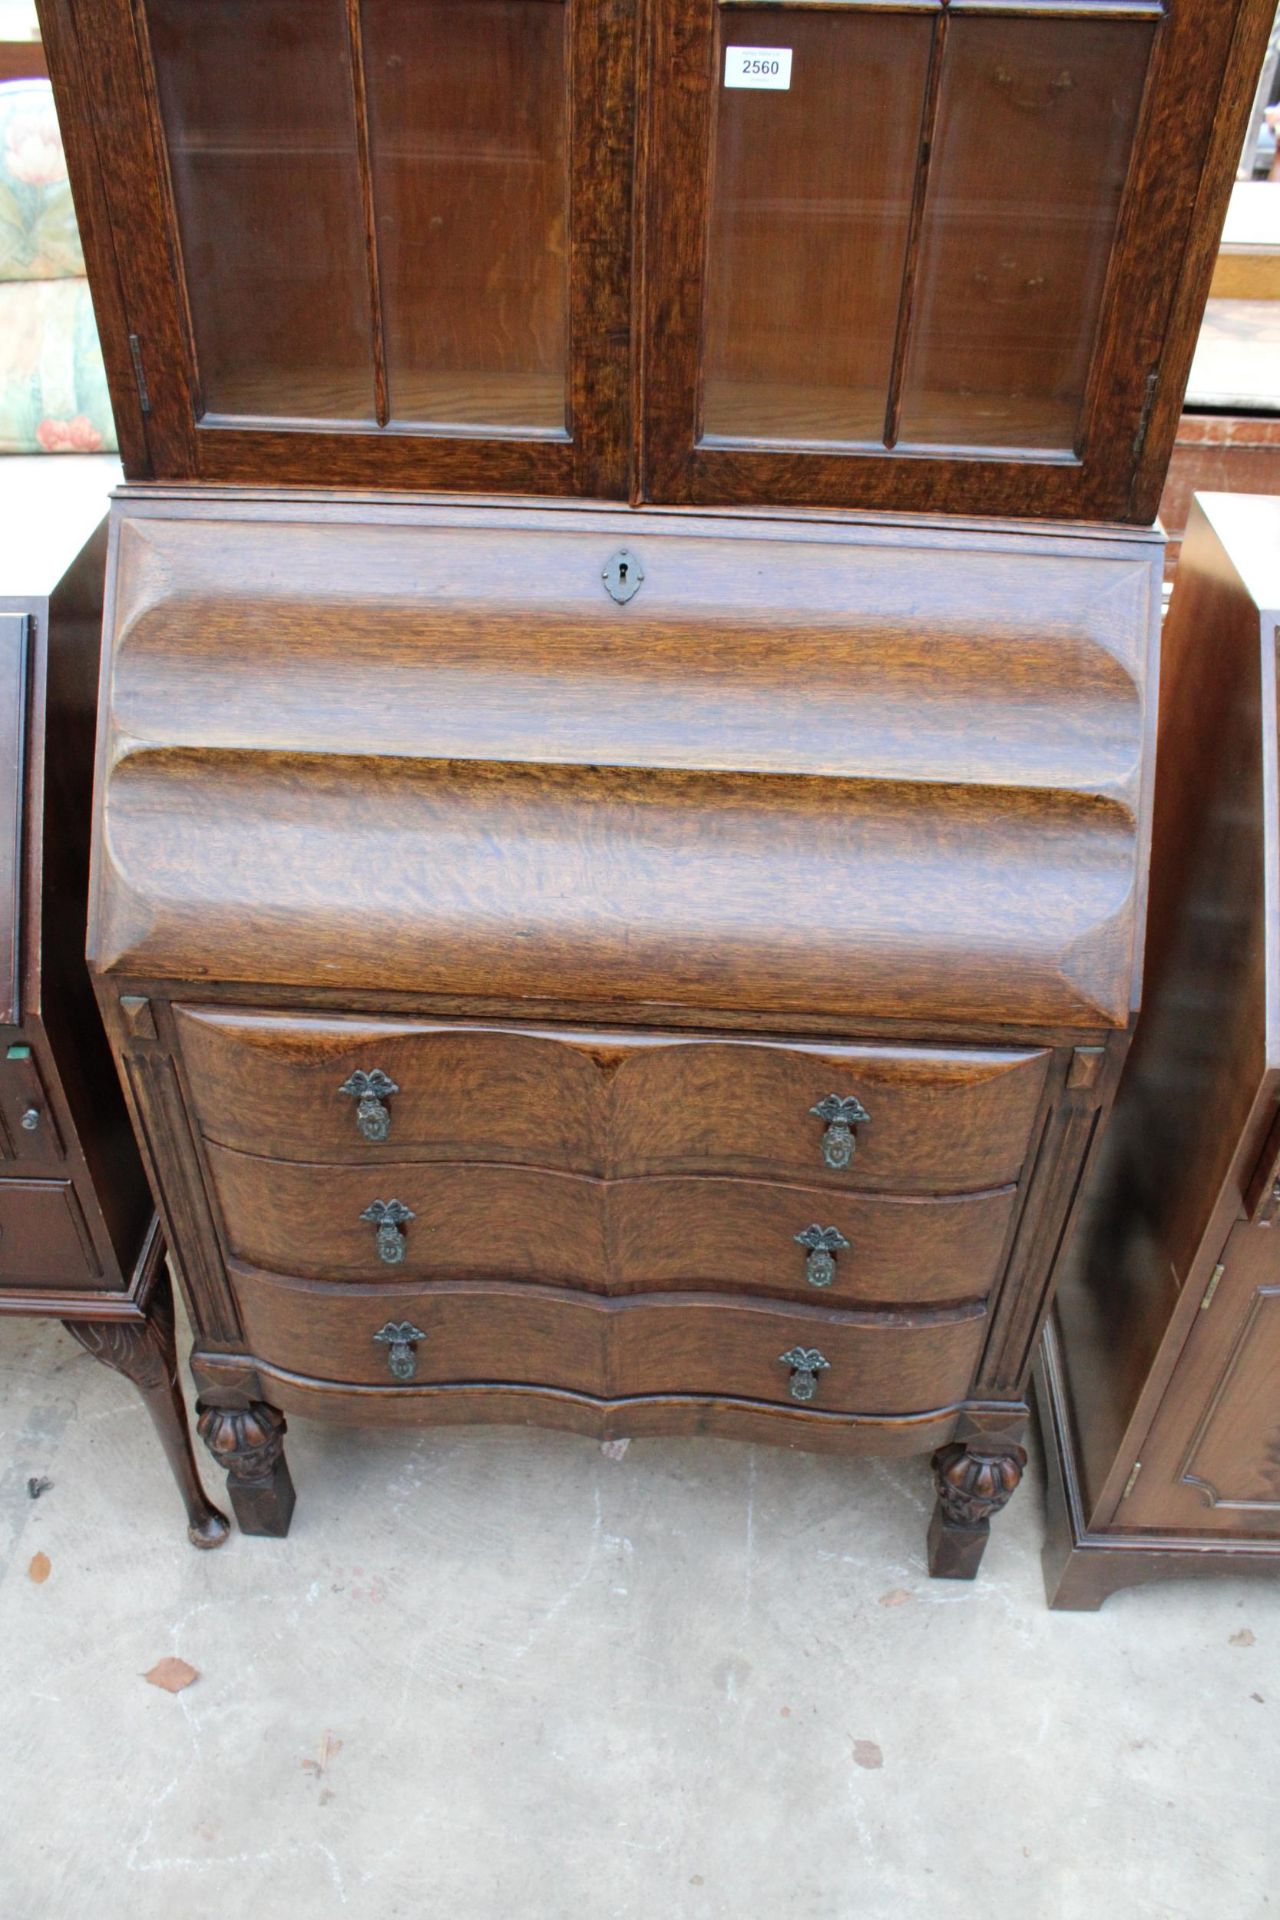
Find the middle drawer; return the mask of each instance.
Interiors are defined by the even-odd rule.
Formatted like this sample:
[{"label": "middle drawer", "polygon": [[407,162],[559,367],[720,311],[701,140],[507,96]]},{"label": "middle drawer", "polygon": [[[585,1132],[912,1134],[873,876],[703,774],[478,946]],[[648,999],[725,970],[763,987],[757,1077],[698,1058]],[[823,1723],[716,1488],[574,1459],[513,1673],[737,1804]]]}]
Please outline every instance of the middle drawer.
[{"label": "middle drawer", "polygon": [[832,1193],[829,1189],[707,1177],[613,1181],[525,1167],[407,1163],[350,1167],[274,1161],[205,1143],[230,1257],[261,1269],[320,1280],[386,1279],[390,1267],[415,1279],[525,1278],[601,1292],[696,1288],[834,1301],[937,1302],[986,1297],[997,1276],[1016,1195],[1013,1186],[942,1198]]}]

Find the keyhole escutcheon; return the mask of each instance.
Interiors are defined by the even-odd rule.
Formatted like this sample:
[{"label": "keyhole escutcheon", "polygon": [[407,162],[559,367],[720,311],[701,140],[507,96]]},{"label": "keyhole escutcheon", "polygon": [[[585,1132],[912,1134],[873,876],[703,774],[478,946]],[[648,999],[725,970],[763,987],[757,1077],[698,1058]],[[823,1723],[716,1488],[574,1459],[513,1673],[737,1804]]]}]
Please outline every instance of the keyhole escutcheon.
[{"label": "keyhole escutcheon", "polygon": [[637,556],[626,548],[615,553],[602,569],[602,579],[611,598],[618,604],[625,604],[637,593],[644,578],[644,569]]}]

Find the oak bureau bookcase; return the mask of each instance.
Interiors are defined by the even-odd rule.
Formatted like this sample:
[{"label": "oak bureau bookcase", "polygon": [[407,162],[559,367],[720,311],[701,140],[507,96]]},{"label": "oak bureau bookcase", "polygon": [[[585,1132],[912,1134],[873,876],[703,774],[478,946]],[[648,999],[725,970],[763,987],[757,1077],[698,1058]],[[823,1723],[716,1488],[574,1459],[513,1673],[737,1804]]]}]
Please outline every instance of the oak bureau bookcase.
[{"label": "oak bureau bookcase", "polygon": [[358,1421],[548,1420],[599,1435],[682,1431],[935,1457],[934,1571],[967,1577],[1021,1472],[1030,1357],[1138,1003],[1144,926],[1161,554],[1154,513],[1271,0],[931,0],[766,7],[670,0],[45,0],[43,14],[131,483],[114,506],[96,797],[90,962],[193,1317],[202,1426],[249,1530],[282,1532],[294,1500],[281,1446],[287,1412]]},{"label": "oak bureau bookcase", "polygon": [[[560,494],[669,502],[812,505],[1151,522],[1155,516],[1247,111],[1274,9],[1262,0],[743,0],[40,0],[129,477]],[[724,85],[734,47],[785,50],[787,87]]]},{"label": "oak bureau bookcase", "polygon": [[942,1503],[932,1539],[937,1571],[972,1572],[993,1512],[1019,1480],[1026,1376],[1080,1172],[1112,1086],[1138,989],[1161,544],[1151,533],[968,530],[952,522],[743,520],[579,506],[526,507],[136,493],[116,507],[101,745],[91,957],[192,1303],[203,1434],[226,1460],[241,1521],[263,1532],[284,1527],[293,1497],[278,1453],[282,1410],[349,1420],[550,1420],[602,1435],[691,1431],[852,1450],[936,1452]]}]

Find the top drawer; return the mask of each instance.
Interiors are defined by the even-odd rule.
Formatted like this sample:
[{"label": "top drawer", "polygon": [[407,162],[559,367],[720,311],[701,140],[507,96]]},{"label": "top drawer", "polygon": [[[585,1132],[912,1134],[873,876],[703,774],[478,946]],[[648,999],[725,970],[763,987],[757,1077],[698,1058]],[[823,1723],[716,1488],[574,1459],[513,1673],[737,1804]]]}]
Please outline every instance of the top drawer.
[{"label": "top drawer", "polygon": [[197,1122],[205,1137],[241,1152],[316,1162],[466,1161],[539,1166],[611,1178],[700,1173],[907,1192],[969,1191],[1014,1181],[1023,1165],[1051,1054],[1045,1050],[1011,1051],[780,1045],[754,1041],[537,1031],[180,1008],[175,1013]]}]

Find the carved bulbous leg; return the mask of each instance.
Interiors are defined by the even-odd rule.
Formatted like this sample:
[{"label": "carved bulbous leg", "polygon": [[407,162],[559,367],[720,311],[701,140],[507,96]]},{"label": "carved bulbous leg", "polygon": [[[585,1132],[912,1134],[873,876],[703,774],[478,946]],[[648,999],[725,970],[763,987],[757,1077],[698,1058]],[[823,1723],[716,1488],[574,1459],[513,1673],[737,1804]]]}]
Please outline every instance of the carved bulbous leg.
[{"label": "carved bulbous leg", "polygon": [[217,1461],[226,1471],[229,1496],[240,1527],[247,1534],[281,1537],[287,1535],[296,1497],[283,1450],[286,1422],[283,1413],[260,1401],[241,1409],[198,1405],[198,1432]]},{"label": "carved bulbous leg", "polygon": [[936,1578],[974,1579],[989,1537],[991,1517],[1005,1506],[1019,1485],[1028,1458],[1024,1449],[1008,1441],[986,1443],[979,1438],[950,1443],[935,1454],[932,1463],[938,1498],[928,1533],[929,1572]]},{"label": "carved bulbous leg", "polygon": [[209,1502],[199,1479],[180,1385],[174,1331],[172,1298],[167,1278],[161,1277],[152,1290],[146,1321],[129,1322],[64,1321],[67,1331],[95,1358],[132,1381],[141,1394],[164,1449],[187,1511],[189,1540],[200,1549],[217,1548],[228,1536],[230,1526],[225,1516]]}]

